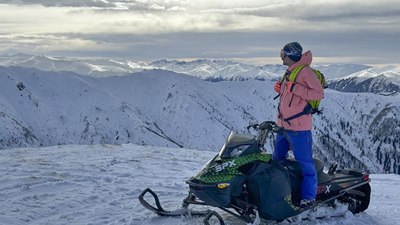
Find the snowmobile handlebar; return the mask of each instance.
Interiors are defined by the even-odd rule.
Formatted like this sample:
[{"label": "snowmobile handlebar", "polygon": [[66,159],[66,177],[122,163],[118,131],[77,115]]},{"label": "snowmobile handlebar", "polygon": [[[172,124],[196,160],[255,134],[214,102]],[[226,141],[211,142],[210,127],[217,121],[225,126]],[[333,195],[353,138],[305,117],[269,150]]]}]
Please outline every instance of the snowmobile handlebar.
[{"label": "snowmobile handlebar", "polygon": [[258,142],[260,147],[264,148],[263,146],[265,145],[266,141],[267,138],[269,134],[277,133],[281,133],[283,132],[283,128],[278,126],[274,121],[265,121],[260,124],[252,124],[247,127],[247,128],[249,131],[251,127],[252,128],[259,131],[259,136],[258,134],[257,142]]},{"label": "snowmobile handlebar", "polygon": [[274,121],[265,121],[260,124],[249,124],[251,125],[247,126],[247,130],[251,130],[249,129],[252,128],[255,130],[265,131],[269,131],[277,133],[279,133],[283,131],[283,128],[279,127]]}]

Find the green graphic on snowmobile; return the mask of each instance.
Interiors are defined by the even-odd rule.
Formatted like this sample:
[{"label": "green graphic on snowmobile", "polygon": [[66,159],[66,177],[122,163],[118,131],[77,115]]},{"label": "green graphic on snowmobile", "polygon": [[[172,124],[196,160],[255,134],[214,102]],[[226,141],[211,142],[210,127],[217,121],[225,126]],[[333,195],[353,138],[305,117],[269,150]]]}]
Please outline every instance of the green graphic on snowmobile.
[{"label": "green graphic on snowmobile", "polygon": [[193,177],[205,183],[228,182],[233,178],[237,176],[244,176],[246,175],[239,171],[239,168],[248,164],[255,161],[267,162],[271,160],[271,156],[267,154],[263,153],[255,153],[243,156],[235,158],[231,158],[221,159],[219,156],[211,162],[204,167],[198,174]]}]

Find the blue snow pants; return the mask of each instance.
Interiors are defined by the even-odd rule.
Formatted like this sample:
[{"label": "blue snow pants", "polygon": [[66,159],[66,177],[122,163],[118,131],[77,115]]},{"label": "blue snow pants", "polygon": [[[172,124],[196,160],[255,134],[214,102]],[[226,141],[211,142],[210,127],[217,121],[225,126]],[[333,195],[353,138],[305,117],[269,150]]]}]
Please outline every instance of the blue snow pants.
[{"label": "blue snow pants", "polygon": [[311,131],[284,131],[284,134],[277,134],[275,143],[275,147],[273,155],[273,159],[280,161],[286,159],[288,151],[291,149],[293,152],[295,159],[300,163],[302,170],[303,179],[301,185],[301,195],[302,199],[315,199],[317,190],[317,176],[314,161],[312,155],[312,135]]}]

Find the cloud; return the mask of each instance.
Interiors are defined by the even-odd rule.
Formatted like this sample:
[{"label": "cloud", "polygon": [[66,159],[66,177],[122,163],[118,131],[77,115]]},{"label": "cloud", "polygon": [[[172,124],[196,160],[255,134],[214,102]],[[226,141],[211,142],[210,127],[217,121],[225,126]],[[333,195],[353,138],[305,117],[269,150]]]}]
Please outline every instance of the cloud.
[{"label": "cloud", "polygon": [[166,1],[156,0],[95,0],[34,0],[3,0],[0,4],[16,5],[23,6],[36,5],[40,5],[46,7],[63,7],[86,8],[94,8],[98,10],[115,10],[122,11],[120,10],[139,11],[145,12],[158,11],[181,11],[185,10],[184,5],[188,5],[188,1],[184,0],[170,0]]},{"label": "cloud", "polygon": [[148,29],[136,29],[138,33],[149,32],[163,32],[195,30],[202,31],[208,30],[213,31],[240,30],[285,30],[290,29],[307,31],[329,27],[339,30],[353,30],[365,26],[382,29],[400,29],[397,25],[400,20],[400,2],[396,0],[383,0],[379,1],[365,0],[342,0],[330,1],[319,0],[313,1],[297,0],[287,1],[277,0],[261,1],[251,0],[243,1],[233,0],[229,1],[199,0],[85,0],[78,1],[74,0],[3,0],[0,4],[7,4],[24,6],[39,5],[52,8],[67,8],[78,16],[87,16],[95,18],[94,14],[105,13],[97,18],[108,16],[111,22],[121,15],[120,24],[131,24],[135,23],[140,27],[139,23],[147,24]]},{"label": "cloud", "polygon": [[378,1],[358,0],[344,1],[340,0],[334,1],[295,1],[277,1],[267,4],[262,4],[246,5],[247,1],[240,4],[238,4],[233,7],[216,7],[203,10],[209,13],[214,13],[230,15],[246,15],[250,17],[256,17],[273,18],[276,20],[282,21],[286,24],[290,24],[294,27],[303,26],[299,29],[313,29],[328,25],[334,25],[335,28],[348,29],[358,29],[360,25],[367,26],[372,26],[376,25],[380,26],[383,24],[390,25],[397,30],[400,28],[397,25],[400,20],[400,2],[396,0],[386,0]]},{"label": "cloud", "polygon": [[384,0],[380,1],[366,0],[338,0],[334,1],[318,0],[313,1],[301,0],[283,1],[250,1],[250,5],[248,1],[232,1],[232,4],[222,4],[219,6],[217,0],[214,5],[210,5],[203,11],[232,14],[243,14],[266,17],[276,17],[285,18],[285,17],[302,19],[305,18],[322,18],[326,17],[333,18],[345,16],[360,15],[368,16],[373,15],[385,16],[388,15],[396,15],[396,12],[400,12],[400,3],[396,0]]},{"label": "cloud", "polygon": [[48,34],[15,35],[11,34],[0,34],[0,49],[4,52],[19,52],[36,54],[40,53],[56,51],[68,51],[72,49],[83,49],[90,50],[94,48],[101,47],[91,40],[83,39],[78,37],[72,38],[64,36]]},{"label": "cloud", "polygon": [[397,0],[365,1],[358,0],[312,1],[294,0],[290,1],[274,0],[265,1],[255,0],[238,1],[192,0],[84,0],[80,1],[70,0],[2,0],[0,4],[0,52],[16,49],[26,52],[87,55],[120,56],[154,59],[159,58],[189,58],[204,57],[227,58],[249,58],[276,57],[276,52],[284,43],[295,40],[301,42],[305,47],[314,51],[317,56],[326,59],[338,59],[369,60],[393,61],[399,57],[394,53],[400,51],[397,42],[400,31],[400,6]]},{"label": "cloud", "polygon": [[248,0],[244,1],[238,0],[225,1],[205,0],[82,0],[78,1],[74,0],[2,0],[0,4],[5,4],[22,6],[31,5],[41,5],[47,7],[65,7],[88,8],[94,8],[106,10],[124,10],[148,12],[149,11],[167,11],[172,10],[187,11],[199,13],[238,14],[265,17],[271,17],[283,19],[286,18],[291,18],[309,20],[327,20],[337,18],[362,17],[385,17],[398,16],[400,11],[400,4],[398,0],[338,0],[334,1],[318,0],[313,1],[303,0],[294,0],[290,1],[276,0],[261,1],[257,0]]},{"label": "cloud", "polygon": [[[0,42],[10,47],[24,48],[26,53],[35,53],[31,51],[46,52],[51,55],[82,56],[123,57],[140,60],[153,60],[163,58],[224,58],[249,59],[270,57],[266,62],[280,63],[279,56],[279,50],[286,43],[293,40],[292,34],[285,32],[278,32],[274,33],[266,32],[230,32],[214,33],[184,32],[182,33],[175,33],[144,35],[128,33],[57,33],[38,36],[24,36],[20,37],[12,36],[7,37],[8,43],[0,34]],[[393,43],[397,36],[393,35],[372,34],[365,33],[361,34],[364,38],[360,39],[357,33],[334,36],[329,34],[311,33],[310,36],[303,34],[297,35],[296,40],[301,42],[304,48],[313,52],[317,63],[333,62],[348,63],[353,62],[375,64],[384,62],[389,63],[398,63],[397,51],[393,51]],[[20,40],[17,44],[11,45],[12,40]],[[4,47],[0,43],[0,48]]]},{"label": "cloud", "polygon": [[114,3],[109,1],[103,0],[82,0],[78,1],[74,0],[61,0],[63,1],[55,0],[3,0],[0,4],[20,5],[41,5],[47,7],[96,7],[105,8],[114,7],[117,5]]}]

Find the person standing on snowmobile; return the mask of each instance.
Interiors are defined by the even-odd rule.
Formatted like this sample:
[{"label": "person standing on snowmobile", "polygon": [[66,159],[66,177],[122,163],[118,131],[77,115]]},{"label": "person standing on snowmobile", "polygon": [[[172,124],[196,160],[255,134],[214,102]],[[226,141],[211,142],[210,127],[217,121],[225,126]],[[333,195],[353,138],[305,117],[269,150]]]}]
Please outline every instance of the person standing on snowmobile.
[{"label": "person standing on snowmobile", "polygon": [[[311,206],[315,201],[317,189],[317,176],[312,155],[312,114],[306,110],[309,106],[308,101],[313,100],[321,100],[324,96],[324,92],[321,83],[310,67],[312,60],[312,54],[309,50],[302,55],[303,47],[297,42],[292,42],[287,44],[281,49],[280,56],[283,62],[288,68],[282,79],[274,84],[274,89],[279,95],[279,100],[277,126],[284,128],[284,132],[276,135],[275,148],[272,159],[281,161],[285,159],[289,150],[292,150],[295,158],[301,165],[303,177],[301,187],[301,199],[300,207],[305,208]],[[294,82],[289,79],[291,75],[296,77]]]}]

